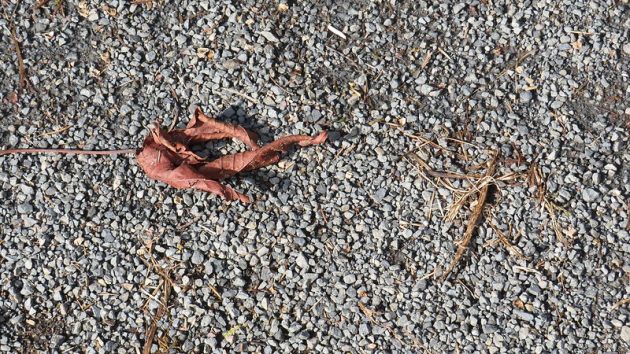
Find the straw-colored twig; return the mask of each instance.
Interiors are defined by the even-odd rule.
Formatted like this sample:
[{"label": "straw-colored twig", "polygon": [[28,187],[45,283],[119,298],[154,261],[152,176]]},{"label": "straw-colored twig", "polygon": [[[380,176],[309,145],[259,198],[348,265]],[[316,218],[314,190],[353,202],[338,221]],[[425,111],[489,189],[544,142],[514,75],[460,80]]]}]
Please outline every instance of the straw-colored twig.
[{"label": "straw-colored twig", "polygon": [[69,125],[67,125],[63,127],[62,128],[47,132],[41,133],[35,136],[37,138],[47,137],[62,133],[63,132],[71,128],[71,126]]},{"label": "straw-colored twig", "polygon": [[370,322],[375,323],[376,323],[374,316],[375,312],[367,307],[366,305],[361,302],[358,302],[357,304],[359,308]]},{"label": "straw-colored twig", "polygon": [[623,299],[618,301],[614,304],[612,305],[611,310],[611,311],[615,310],[620,307],[626,304],[630,303],[630,298],[625,298]]},{"label": "straw-colored twig", "polygon": [[236,95],[249,101],[255,104],[259,104],[259,101],[256,99],[248,95],[233,89],[227,88],[222,88],[223,91]]},{"label": "straw-colored twig", "polygon": [[[565,233],[557,216],[557,211],[567,212],[567,211],[550,200],[547,195],[546,180],[540,167],[537,163],[532,163],[530,168],[527,173],[528,185],[531,187],[536,187],[536,193],[535,197],[541,204],[543,209],[547,211],[551,220],[551,226],[558,240],[566,246],[570,245],[571,241],[569,238],[565,237]],[[568,237],[570,236],[567,232]]]},{"label": "straw-colored twig", "polygon": [[163,290],[162,294],[163,298],[159,305],[158,309],[146,333],[144,346],[143,347],[143,354],[150,354],[158,324],[159,320],[165,315],[168,309],[168,303],[172,289],[173,285],[168,270],[164,270],[163,268],[159,268],[158,272],[163,279]]},{"label": "straw-colored twig", "polygon": [[449,222],[453,221],[459,212],[466,202],[468,200],[476,193],[480,193],[485,190],[490,186],[488,185],[494,184],[495,179],[488,175],[487,175],[480,179],[477,184],[473,184],[472,188],[464,193],[458,197],[454,203],[449,206],[447,213],[444,217],[445,221]]},{"label": "straw-colored twig", "polygon": [[[511,243],[506,235],[499,229],[494,220],[490,224],[490,226],[498,236],[498,243],[500,242],[515,258],[519,259],[523,259],[525,258],[521,251],[517,247]],[[511,234],[511,224],[509,233]]]}]

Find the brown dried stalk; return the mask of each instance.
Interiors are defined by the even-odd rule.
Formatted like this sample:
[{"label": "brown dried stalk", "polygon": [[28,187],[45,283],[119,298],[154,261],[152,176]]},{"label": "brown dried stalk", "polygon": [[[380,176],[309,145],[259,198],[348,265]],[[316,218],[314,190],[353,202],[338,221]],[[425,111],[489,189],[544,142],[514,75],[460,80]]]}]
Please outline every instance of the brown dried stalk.
[{"label": "brown dried stalk", "polygon": [[[477,201],[468,221],[466,230],[453,259],[448,267],[442,276],[442,279],[445,280],[458,263],[468,248],[471,241],[479,219],[482,213],[487,197],[490,184],[486,184],[481,187]],[[499,153],[497,151],[488,165],[485,176],[489,178],[494,174],[496,168],[496,164]]]},{"label": "brown dried stalk", "polygon": [[16,54],[18,66],[19,82],[20,91],[21,90],[27,87],[31,83],[27,79],[26,69],[24,63],[24,62],[19,42],[16,33],[15,29],[12,25],[10,32],[11,32],[11,38]]}]

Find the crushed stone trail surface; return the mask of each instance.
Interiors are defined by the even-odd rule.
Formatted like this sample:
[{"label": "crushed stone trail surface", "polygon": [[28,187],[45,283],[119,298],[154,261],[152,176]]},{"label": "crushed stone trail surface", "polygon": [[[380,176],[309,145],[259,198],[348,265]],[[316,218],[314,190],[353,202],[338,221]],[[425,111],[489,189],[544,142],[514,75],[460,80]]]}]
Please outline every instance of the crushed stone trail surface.
[{"label": "crushed stone trail surface", "polygon": [[[280,163],[227,180],[227,184],[252,196],[253,204],[229,203],[200,191],[178,190],[146,178],[132,156],[16,155],[0,156],[0,352],[54,352],[124,353],[137,351],[294,353],[381,352],[625,352],[629,347],[630,197],[630,90],[630,9],[625,1],[541,1],[518,3],[499,0],[462,3],[419,1],[226,1],[134,2],[88,1],[6,2],[0,16],[0,148],[72,148],[92,150],[139,148],[154,121],[182,128],[197,106],[219,119],[259,133],[262,145],[283,135],[329,133],[327,143],[313,148],[292,150]],[[486,201],[463,257],[443,282],[442,275],[453,259],[483,184],[489,185]],[[198,147],[195,153],[212,158],[245,150],[239,143],[219,141]],[[496,174],[483,180],[487,163],[497,150]],[[24,61],[22,70],[16,56],[17,46]],[[20,83],[20,71],[30,84]]]}]

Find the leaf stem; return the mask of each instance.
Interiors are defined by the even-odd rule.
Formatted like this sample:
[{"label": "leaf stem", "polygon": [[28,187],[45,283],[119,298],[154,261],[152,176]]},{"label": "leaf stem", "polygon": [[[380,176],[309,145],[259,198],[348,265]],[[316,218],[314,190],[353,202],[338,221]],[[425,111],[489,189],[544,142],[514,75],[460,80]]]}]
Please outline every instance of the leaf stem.
[{"label": "leaf stem", "polygon": [[91,155],[108,155],[127,154],[134,153],[137,151],[134,149],[104,150],[92,150],[70,149],[64,149],[62,148],[58,149],[54,148],[50,149],[46,148],[16,148],[14,149],[0,150],[0,156],[4,155],[13,154],[28,154],[39,153],[62,154],[68,154]]}]

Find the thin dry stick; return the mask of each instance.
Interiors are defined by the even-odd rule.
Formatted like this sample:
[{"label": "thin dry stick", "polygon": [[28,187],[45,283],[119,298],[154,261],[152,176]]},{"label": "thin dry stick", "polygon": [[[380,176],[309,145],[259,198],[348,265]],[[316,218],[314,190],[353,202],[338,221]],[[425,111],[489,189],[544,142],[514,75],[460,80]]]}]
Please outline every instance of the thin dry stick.
[{"label": "thin dry stick", "polygon": [[459,212],[460,209],[464,206],[465,202],[473,196],[477,192],[482,192],[483,188],[488,186],[494,183],[494,178],[486,176],[480,180],[478,184],[472,186],[472,188],[461,195],[453,204],[449,206],[449,209],[444,219],[448,221],[453,221]]},{"label": "thin dry stick", "polygon": [[625,298],[623,299],[618,301],[611,307],[611,311],[616,309],[626,304],[630,303],[630,298]]},{"label": "thin dry stick", "polygon": [[175,102],[173,113],[173,120],[167,131],[170,132],[175,128],[178,122],[179,111],[178,107],[179,103],[179,101],[177,93],[175,89],[171,88],[171,94]]},{"label": "thin dry stick", "polygon": [[[455,153],[455,151],[451,150],[436,143],[430,140],[419,135],[416,135],[405,132],[402,128],[398,127],[397,127],[402,134],[412,139],[418,140],[439,150],[447,151],[453,153]],[[390,123],[386,123],[391,126],[396,126]]]},{"label": "thin dry stick", "polygon": [[223,88],[222,90],[229,93],[239,96],[255,104],[256,104],[260,103],[254,98],[250,96],[233,89],[227,88]]},{"label": "thin dry stick", "polygon": [[33,10],[37,10],[48,3],[51,0],[40,0],[34,5]]},{"label": "thin dry stick", "polygon": [[17,58],[18,65],[19,81],[20,90],[28,86],[31,83],[27,79],[26,71],[23,58],[21,51],[20,44],[17,38],[16,32],[14,27],[12,27],[10,33],[11,31],[11,39],[14,46]]},{"label": "thin dry stick", "polygon": [[38,138],[51,136],[57,134],[61,133],[71,128],[70,124],[63,127],[64,128],[57,129],[53,131],[42,133],[38,135],[34,136]]},{"label": "thin dry stick", "polygon": [[163,317],[166,312],[168,308],[168,303],[170,296],[172,288],[172,283],[170,280],[168,272],[163,270],[159,273],[163,278],[163,300],[160,305],[155,315],[152,320],[151,324],[147,330],[145,343],[143,347],[143,354],[151,354],[151,349],[159,320]]},{"label": "thin dry stick", "polygon": [[358,302],[357,304],[359,308],[370,322],[375,323],[376,323],[375,319],[374,318],[375,311],[374,311],[370,309],[364,304],[362,302]]},{"label": "thin dry stick", "polygon": [[430,222],[431,219],[434,203],[436,191],[434,190],[432,193],[430,203],[430,207],[427,214],[427,220],[429,220]]},{"label": "thin dry stick", "polygon": [[[506,249],[515,257],[521,259],[525,258],[518,248],[511,243],[507,237],[498,227],[495,221],[494,220],[490,222],[490,227],[494,230],[498,237],[498,241],[503,244]],[[511,232],[511,228],[510,226],[510,230]]]},{"label": "thin dry stick", "polygon": [[61,148],[59,149],[51,148],[53,149],[43,148],[16,148],[14,149],[0,150],[0,156],[4,155],[13,154],[26,154],[39,153],[62,154],[67,154],[90,155],[109,155],[126,154],[135,153],[136,149],[103,150],[92,150],[70,149],[65,149]]},{"label": "thin dry stick", "polygon": [[445,172],[435,171],[430,168],[427,163],[422,160],[416,153],[411,153],[407,155],[420,165],[425,173],[432,177],[438,178],[459,179],[469,180],[473,179],[477,179],[481,178],[481,176],[474,174],[469,175],[465,175],[454,172],[447,171]]},{"label": "thin dry stick", "polygon": [[[445,280],[458,263],[466,251],[474,233],[478,221],[484,208],[489,188],[489,184],[485,184],[481,189],[479,193],[479,197],[467,223],[467,227],[461,242],[458,247],[455,256],[441,278]],[[486,171],[485,176],[489,178],[494,174],[499,153],[497,151],[489,164]]]}]

